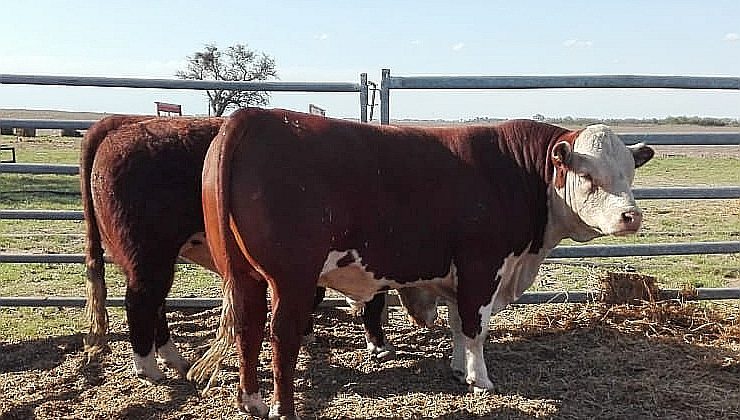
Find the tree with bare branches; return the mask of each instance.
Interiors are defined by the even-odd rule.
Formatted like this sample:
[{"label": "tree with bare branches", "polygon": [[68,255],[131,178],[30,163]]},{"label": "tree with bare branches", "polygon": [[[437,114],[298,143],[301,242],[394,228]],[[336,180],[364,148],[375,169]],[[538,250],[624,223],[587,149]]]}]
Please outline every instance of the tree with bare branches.
[{"label": "tree with bare branches", "polygon": [[[176,77],[181,79],[198,80],[259,81],[277,78],[275,60],[267,54],[249,49],[246,44],[237,43],[222,51],[214,44],[206,44],[203,50],[186,57],[187,61],[187,69],[176,72]],[[269,93],[264,91],[208,90],[209,114],[215,116],[222,116],[227,110],[242,108],[248,106],[263,106],[268,104],[270,99]]]}]

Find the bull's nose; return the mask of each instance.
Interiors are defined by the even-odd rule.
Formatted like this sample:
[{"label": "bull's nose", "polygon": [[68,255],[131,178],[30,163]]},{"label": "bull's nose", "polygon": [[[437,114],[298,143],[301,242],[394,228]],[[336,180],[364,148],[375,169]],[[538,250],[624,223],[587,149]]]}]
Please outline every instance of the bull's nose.
[{"label": "bull's nose", "polygon": [[636,231],[641,226],[642,220],[642,215],[641,211],[637,210],[632,210],[622,213],[622,221],[625,226],[626,230],[632,230]]}]

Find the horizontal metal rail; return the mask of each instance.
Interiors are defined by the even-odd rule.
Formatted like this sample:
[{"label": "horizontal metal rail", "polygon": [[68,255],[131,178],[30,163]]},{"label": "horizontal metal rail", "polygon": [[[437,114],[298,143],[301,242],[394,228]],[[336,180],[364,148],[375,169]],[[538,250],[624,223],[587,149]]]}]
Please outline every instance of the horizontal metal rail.
[{"label": "horizontal metal rail", "polygon": [[109,87],[130,88],[201,90],[226,90],[304,92],[361,92],[361,87],[360,83],[346,82],[296,82],[262,81],[255,82],[241,81],[221,81],[199,80],[165,79],[123,78],[99,77],[59,76],[24,75],[16,74],[0,74],[0,84],[44,85],[69,86]]},{"label": "horizontal metal rail", "polygon": [[630,145],[642,142],[652,146],[727,146],[738,145],[740,148],[740,127],[737,132],[713,132],[665,133],[620,133],[619,137],[625,144]]},{"label": "horizontal metal rail", "polygon": [[[727,241],[725,242],[701,242],[679,243],[647,244],[615,245],[597,245],[559,246],[554,249],[548,257],[552,258],[616,257],[639,256],[656,256],[702,254],[725,254],[740,253],[740,241]],[[84,254],[37,254],[15,253],[0,253],[0,263],[84,263]]]},{"label": "horizontal metal rail", "polygon": [[0,173],[29,174],[41,174],[64,175],[79,175],[79,169],[78,165],[55,165],[43,164],[21,163],[0,163]]},{"label": "horizontal metal rail", "polygon": [[627,245],[591,245],[569,246],[558,246],[550,253],[549,257],[556,258],[612,257],[648,256],[686,255],[695,254],[725,254],[740,253],[740,241],[728,241],[724,242],[708,242],[674,243],[633,244]]},{"label": "horizontal metal rail", "polygon": [[[637,199],[740,199],[740,186],[736,187],[715,187],[711,188],[699,187],[671,187],[649,188],[637,188],[633,190],[634,194]],[[2,209],[0,212],[0,220],[84,220],[83,212],[79,210],[26,210]]]},{"label": "horizontal metal rail", "polygon": [[98,120],[56,120],[34,119],[0,119],[0,127],[19,128],[44,129],[59,129],[86,130]]},{"label": "horizontal metal rail", "polygon": [[83,212],[78,210],[0,210],[0,220],[84,220]]},{"label": "horizontal metal rail", "polygon": [[[599,291],[570,291],[526,292],[513,304],[525,304],[586,303],[599,301]],[[660,290],[657,300],[711,300],[740,299],[740,288],[697,288],[689,294],[679,289],[668,289]],[[23,297],[0,297],[0,307],[84,307],[86,303],[86,297],[51,297],[25,296]],[[219,298],[166,298],[166,306],[171,309],[188,308],[210,309],[220,306],[223,301]],[[349,306],[344,298],[337,298],[325,298],[319,307],[344,307]],[[106,301],[106,307],[125,307],[125,299],[121,297],[108,297]],[[387,294],[387,304],[391,306],[400,306],[400,301],[396,294]]]},{"label": "horizontal metal rail", "polygon": [[562,76],[391,76],[388,80],[388,88],[393,89],[543,89],[566,88],[651,88],[740,90],[740,77],[684,76],[631,75],[566,75]]},{"label": "horizontal metal rail", "polygon": [[652,187],[634,188],[633,192],[636,199],[735,199],[740,198],[740,186],[729,186],[725,187]]}]

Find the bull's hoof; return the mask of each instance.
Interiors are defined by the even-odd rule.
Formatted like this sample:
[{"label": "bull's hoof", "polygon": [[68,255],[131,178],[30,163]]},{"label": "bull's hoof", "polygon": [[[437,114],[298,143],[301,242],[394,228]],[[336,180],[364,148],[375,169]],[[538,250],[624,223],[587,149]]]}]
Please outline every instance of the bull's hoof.
[{"label": "bull's hoof", "polygon": [[156,358],[165,363],[165,365],[176,370],[181,378],[186,378],[188,371],[190,368],[190,363],[182,357],[174,344],[172,340],[168,340],[165,344],[159,347],[156,352]]},{"label": "bull's hoof", "polygon": [[389,342],[382,346],[377,346],[373,343],[367,340],[367,350],[371,358],[372,359],[378,362],[383,362],[394,359],[396,355],[395,349]]},{"label": "bull's hoof", "polygon": [[83,339],[83,351],[86,359],[88,363],[96,361],[99,361],[103,354],[108,353],[110,349],[109,348],[105,339],[101,338],[96,339],[94,338],[87,337]]},{"label": "bull's hoof", "polygon": [[474,394],[475,395],[485,395],[489,393],[491,389],[479,387],[471,384],[470,383],[468,390],[470,392]]},{"label": "bull's hoof", "polygon": [[277,404],[273,404],[269,411],[269,420],[300,420],[300,417],[294,412],[289,415],[283,414],[279,414],[279,403],[275,403]]},{"label": "bull's hoof", "polygon": [[476,395],[486,394],[493,389],[493,383],[486,376],[485,378],[476,380],[472,378],[468,378],[469,391]]},{"label": "bull's hoof", "polygon": [[243,411],[250,414],[252,416],[266,419],[271,409],[262,401],[261,394],[258,392],[253,394],[242,394],[240,398],[238,398],[237,403],[238,408]]},{"label": "bull's hoof", "polygon": [[384,362],[395,359],[396,355],[395,349],[391,347],[387,348],[383,348],[377,349],[369,354],[372,359],[378,362]]},{"label": "bull's hoof", "polygon": [[143,357],[142,357],[134,353],[133,362],[133,373],[142,382],[151,384],[155,384],[164,378],[164,374],[158,366],[155,358],[153,352],[148,355]]},{"label": "bull's hoof", "polygon": [[181,379],[187,379],[187,377],[190,367],[190,363],[186,362],[182,363],[174,363],[167,361],[164,363],[169,367],[177,371],[178,374]]},{"label": "bull's hoof", "polygon": [[146,385],[155,385],[165,377],[163,375],[152,377],[145,375],[147,374],[141,373],[135,373],[136,378],[142,383]]}]

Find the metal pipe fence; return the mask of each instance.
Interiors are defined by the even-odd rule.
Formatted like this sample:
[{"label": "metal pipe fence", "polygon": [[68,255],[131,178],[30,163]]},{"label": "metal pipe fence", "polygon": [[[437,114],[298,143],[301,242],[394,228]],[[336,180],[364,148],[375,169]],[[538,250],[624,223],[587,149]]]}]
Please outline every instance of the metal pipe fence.
[{"label": "metal pipe fence", "polygon": [[[367,73],[361,73],[359,83],[347,82],[293,82],[271,81],[225,81],[129,78],[63,76],[22,75],[14,74],[0,74],[0,85],[31,85],[64,86],[109,87],[129,88],[193,90],[224,90],[247,91],[298,92],[359,93],[360,106],[359,118],[363,122],[367,122],[367,94],[368,90]],[[53,123],[59,126],[35,126],[19,127],[0,121],[0,126],[16,128],[39,128],[84,129],[87,121],[78,121],[66,123],[57,120]]]},{"label": "metal pipe fence", "polygon": [[546,89],[615,88],[639,88],[695,89],[712,90],[740,90],[740,77],[684,76],[615,75],[583,75],[561,76],[391,76],[390,69],[383,69],[381,83],[381,124],[388,124],[390,120],[390,90],[396,89],[436,90],[441,89],[496,89],[500,90],[517,89]]},{"label": "metal pipe fence", "polygon": [[[600,302],[599,292],[589,291],[555,291],[553,292],[525,292],[513,305],[542,304],[581,303]],[[662,289],[655,298],[659,301],[674,300],[707,300],[740,299],[740,289],[732,288],[697,288],[689,293],[680,289]],[[0,297],[0,307],[84,307],[86,303],[85,297],[67,297],[25,296],[23,297]],[[181,309],[188,308],[211,309],[221,305],[223,299],[217,298],[166,298],[166,306],[170,309]],[[325,308],[330,307],[334,308],[349,306],[345,298],[328,297],[323,300],[319,306]],[[108,297],[106,301],[106,307],[125,307],[124,297]],[[397,294],[387,294],[386,304],[398,307],[401,303]],[[441,306],[446,306],[445,302],[440,302]]]}]

